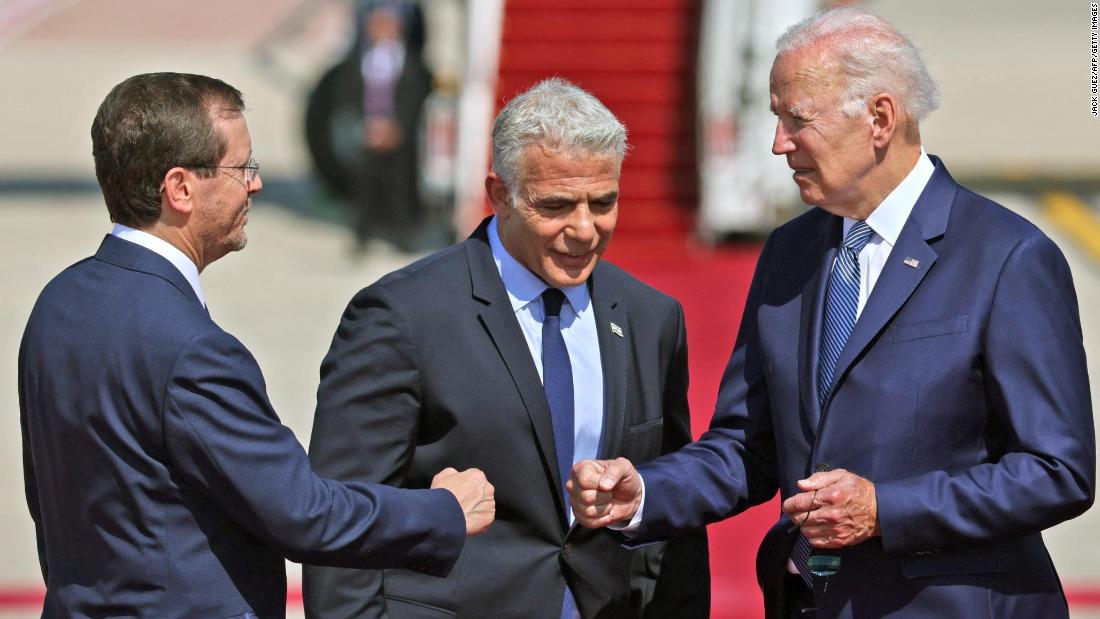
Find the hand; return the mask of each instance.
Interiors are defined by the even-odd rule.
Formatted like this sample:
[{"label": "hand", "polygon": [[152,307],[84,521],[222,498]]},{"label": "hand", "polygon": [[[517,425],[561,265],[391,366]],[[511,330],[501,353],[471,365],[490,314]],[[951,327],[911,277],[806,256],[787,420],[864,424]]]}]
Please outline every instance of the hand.
[{"label": "hand", "polygon": [[436,475],[432,480],[431,489],[441,488],[450,491],[458,501],[465,517],[467,535],[475,535],[485,532],[495,519],[495,489],[488,481],[483,472],[475,468],[460,472],[453,468],[448,467]]},{"label": "hand", "polygon": [[363,126],[363,138],[364,144],[369,150],[388,152],[396,149],[402,142],[401,130],[399,125],[393,117],[372,117],[365,120]]},{"label": "hand", "polygon": [[793,522],[801,527],[801,532],[814,548],[834,549],[858,544],[880,534],[877,518],[877,503],[874,485],[866,479],[842,469],[818,473],[798,482],[798,488],[803,491],[787,499],[782,506],[783,512],[789,515]]},{"label": "hand", "polygon": [[631,520],[639,509],[642,491],[641,479],[631,462],[621,457],[615,460],[605,461],[584,460],[574,465],[571,478],[567,483],[572,509],[577,522],[588,528],[599,528],[618,522]]}]

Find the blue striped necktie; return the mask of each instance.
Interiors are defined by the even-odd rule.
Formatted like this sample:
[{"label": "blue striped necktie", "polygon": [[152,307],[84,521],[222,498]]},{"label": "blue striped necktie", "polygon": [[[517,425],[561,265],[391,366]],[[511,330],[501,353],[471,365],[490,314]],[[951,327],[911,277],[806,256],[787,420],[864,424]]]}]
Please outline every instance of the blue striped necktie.
[{"label": "blue striped necktie", "polygon": [[[550,409],[557,461],[562,487],[558,489],[564,494],[568,520],[569,503],[564,484],[570,479],[574,450],[574,392],[570,358],[561,330],[560,313],[565,296],[560,289],[548,288],[542,294],[544,317],[542,328],[542,360],[544,389]],[[574,599],[567,585],[560,615],[562,619],[573,619],[576,613]]]},{"label": "blue striped necktie", "polygon": [[859,221],[852,226],[846,236],[837,257],[830,277],[825,306],[819,361],[819,403],[823,407],[831,390],[836,364],[855,324],[860,290],[861,271],[859,261],[859,254],[875,232],[863,221]]},{"label": "blue striped necktie", "polygon": [[[819,403],[822,409],[831,390],[836,364],[855,324],[859,298],[861,275],[859,255],[874,233],[864,220],[854,224],[846,235],[831,272],[826,298],[819,361]],[[805,537],[799,534],[791,556],[808,588],[813,589],[812,577],[808,567],[808,560],[811,553],[811,546]]]}]

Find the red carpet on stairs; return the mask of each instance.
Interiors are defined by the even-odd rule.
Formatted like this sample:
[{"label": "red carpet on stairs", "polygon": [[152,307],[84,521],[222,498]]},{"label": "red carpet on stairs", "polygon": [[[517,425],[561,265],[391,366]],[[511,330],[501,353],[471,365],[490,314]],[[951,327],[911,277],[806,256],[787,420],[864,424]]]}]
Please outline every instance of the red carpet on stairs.
[{"label": "red carpet on stairs", "polygon": [[620,118],[628,130],[630,151],[623,165],[622,205],[629,205],[629,216],[621,217],[618,232],[623,237],[681,241],[691,226],[696,200],[694,125],[694,72],[697,42],[698,5],[695,0],[508,0],[505,4],[497,93],[499,105],[543,78],[554,76],[565,78],[592,92]]}]

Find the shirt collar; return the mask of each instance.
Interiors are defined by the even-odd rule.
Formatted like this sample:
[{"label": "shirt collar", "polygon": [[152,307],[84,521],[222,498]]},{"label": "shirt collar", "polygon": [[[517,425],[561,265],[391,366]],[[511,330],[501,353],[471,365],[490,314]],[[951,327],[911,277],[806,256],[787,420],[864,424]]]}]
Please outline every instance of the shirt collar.
[{"label": "shirt collar", "polygon": [[163,257],[176,267],[192,287],[200,303],[205,307],[206,305],[199,281],[199,273],[195,264],[177,248],[160,238],[145,232],[120,224],[115,224],[111,232],[112,235],[141,246]]},{"label": "shirt collar", "polygon": [[[548,285],[516,260],[505,248],[499,236],[496,217],[494,216],[488,227],[489,242],[493,257],[514,311],[517,312],[539,298],[544,290],[548,289]],[[574,286],[560,288],[568,300],[575,313],[579,314],[590,304],[590,295],[586,283]]]},{"label": "shirt collar", "polygon": [[[895,245],[902,229],[917,201],[934,172],[935,167],[924,150],[921,146],[920,155],[914,167],[902,181],[865,220],[869,227],[892,247]],[[844,218],[844,237],[856,222],[854,219]]]}]

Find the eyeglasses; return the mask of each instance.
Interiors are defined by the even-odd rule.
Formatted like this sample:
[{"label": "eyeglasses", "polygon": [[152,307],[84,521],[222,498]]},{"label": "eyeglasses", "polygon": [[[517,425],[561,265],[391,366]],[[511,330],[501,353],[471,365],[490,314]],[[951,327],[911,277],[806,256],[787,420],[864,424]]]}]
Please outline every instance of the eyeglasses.
[{"label": "eyeglasses", "polygon": [[217,169],[231,169],[243,171],[245,184],[251,184],[259,174],[260,166],[256,158],[251,155],[246,164],[239,166],[203,165],[187,165],[181,167],[192,168]]}]

